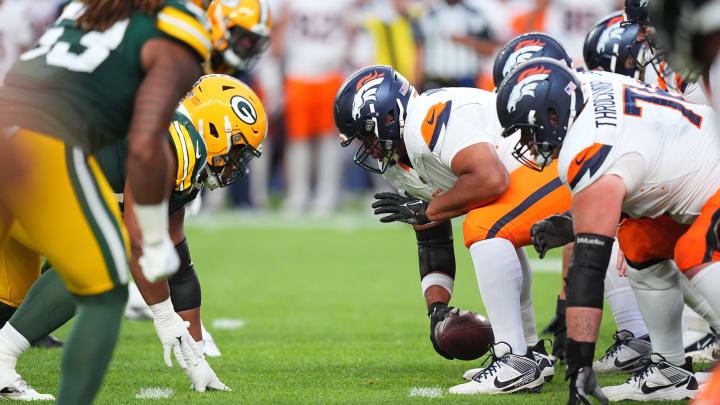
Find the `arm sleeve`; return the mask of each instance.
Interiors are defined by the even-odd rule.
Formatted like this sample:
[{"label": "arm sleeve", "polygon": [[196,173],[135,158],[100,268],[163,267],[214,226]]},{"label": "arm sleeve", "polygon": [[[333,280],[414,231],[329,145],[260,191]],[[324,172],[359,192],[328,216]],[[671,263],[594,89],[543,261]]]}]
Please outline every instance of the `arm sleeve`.
[{"label": "arm sleeve", "polygon": [[458,107],[454,110],[445,130],[442,148],[440,150],[439,158],[447,167],[451,167],[451,163],[457,153],[461,150],[474,144],[482,142],[493,143],[491,136],[486,131],[485,127],[481,124],[487,121],[483,110],[480,104],[467,104]]}]

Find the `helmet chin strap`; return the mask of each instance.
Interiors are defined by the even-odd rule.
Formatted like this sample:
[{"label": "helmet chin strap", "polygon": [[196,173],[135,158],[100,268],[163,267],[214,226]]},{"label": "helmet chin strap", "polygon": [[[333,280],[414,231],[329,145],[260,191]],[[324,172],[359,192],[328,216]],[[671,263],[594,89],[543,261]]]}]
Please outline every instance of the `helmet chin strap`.
[{"label": "helmet chin strap", "polygon": [[216,189],[220,187],[220,183],[219,179],[217,175],[211,171],[209,165],[206,165],[205,168],[207,176],[203,182],[205,186],[206,187],[210,190],[212,190]]}]

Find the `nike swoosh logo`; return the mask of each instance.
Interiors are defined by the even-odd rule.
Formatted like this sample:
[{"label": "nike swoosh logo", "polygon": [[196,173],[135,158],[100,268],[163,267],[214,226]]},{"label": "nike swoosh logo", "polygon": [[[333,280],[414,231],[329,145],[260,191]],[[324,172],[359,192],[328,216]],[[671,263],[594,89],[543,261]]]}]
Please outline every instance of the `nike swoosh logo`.
[{"label": "nike swoosh logo", "polygon": [[619,361],[619,359],[617,357],[614,361],[614,365],[617,367],[622,369],[623,368],[633,364],[633,363],[637,362],[638,358],[633,359],[625,361]]},{"label": "nike swoosh logo", "polygon": [[195,149],[196,153],[196,159],[200,159],[201,157],[199,150],[199,141],[196,141],[196,145]]},{"label": "nike swoosh logo", "polygon": [[588,152],[586,151],[583,155],[581,159],[579,161],[576,157],[575,162],[576,165],[581,165],[585,160],[587,156]]},{"label": "nike swoosh logo", "polygon": [[433,109],[433,113],[430,120],[427,121],[428,126],[429,125],[433,125],[435,121],[435,117],[436,111],[437,110]]},{"label": "nike swoosh logo", "polygon": [[494,384],[496,388],[501,389],[505,389],[512,385],[524,377],[525,377],[525,373],[506,381],[500,381],[497,377],[494,381]]},{"label": "nike swoosh logo", "polygon": [[675,386],[679,387],[686,384],[689,380],[689,377],[688,377],[682,381],[677,383],[673,383],[665,385],[652,386],[648,386],[646,381],[641,387],[641,391],[646,394],[649,394],[657,391],[663,389]]}]

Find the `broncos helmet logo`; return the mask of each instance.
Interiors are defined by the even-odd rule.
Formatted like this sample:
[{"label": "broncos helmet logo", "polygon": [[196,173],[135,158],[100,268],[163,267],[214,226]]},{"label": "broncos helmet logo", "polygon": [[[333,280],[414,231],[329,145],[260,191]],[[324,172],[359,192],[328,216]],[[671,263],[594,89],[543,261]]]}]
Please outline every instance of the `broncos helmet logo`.
[{"label": "broncos helmet logo", "polygon": [[547,69],[542,66],[538,66],[538,67],[527,69],[520,74],[517,81],[518,82],[512,89],[509,97],[507,109],[509,113],[515,111],[517,104],[523,97],[528,96],[534,97],[536,88],[540,83],[548,77],[551,70]]},{"label": "broncos helmet logo", "polygon": [[605,49],[611,40],[616,40],[620,41],[622,39],[622,35],[624,31],[624,28],[622,28],[619,21],[604,30],[603,31],[598,40],[596,48],[597,53],[602,54],[605,52]]},{"label": "broncos helmet logo", "polygon": [[546,43],[537,38],[536,39],[523,41],[518,43],[513,52],[508,58],[503,68],[502,73],[504,77],[516,66],[530,59],[532,55],[542,50],[546,44]]},{"label": "broncos helmet logo", "polygon": [[359,80],[356,85],[356,92],[353,99],[352,114],[354,119],[360,118],[360,110],[370,101],[377,101],[376,93],[379,86],[383,81],[385,74],[374,71]]}]

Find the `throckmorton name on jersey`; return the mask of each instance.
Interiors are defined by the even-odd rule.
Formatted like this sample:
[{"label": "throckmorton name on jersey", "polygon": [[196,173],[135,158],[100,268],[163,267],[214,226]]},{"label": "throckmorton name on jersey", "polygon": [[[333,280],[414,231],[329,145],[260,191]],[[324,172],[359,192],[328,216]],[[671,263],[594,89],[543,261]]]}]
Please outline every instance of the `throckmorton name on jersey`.
[{"label": "throckmorton name on jersey", "polygon": [[612,83],[601,81],[592,81],[590,84],[593,100],[595,123],[596,127],[608,125],[611,126],[617,126],[617,111],[613,87]]}]

